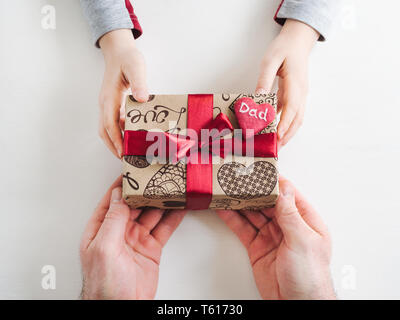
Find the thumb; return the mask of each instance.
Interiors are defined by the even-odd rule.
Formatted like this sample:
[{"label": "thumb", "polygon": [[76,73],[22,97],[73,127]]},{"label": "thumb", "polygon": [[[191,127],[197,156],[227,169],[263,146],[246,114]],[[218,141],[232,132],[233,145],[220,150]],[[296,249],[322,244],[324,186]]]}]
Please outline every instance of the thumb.
[{"label": "thumb", "polygon": [[295,201],[295,190],[289,181],[283,180],[280,184],[280,194],[276,205],[275,212],[275,216],[278,224],[283,234],[285,240],[289,247],[297,246],[305,242],[308,236],[312,230],[305,222],[299,212],[296,206]]},{"label": "thumb", "polygon": [[129,220],[130,215],[130,211],[128,206],[123,202],[122,197],[122,191],[121,187],[117,187],[112,190],[110,203],[108,211],[105,216],[104,220],[100,228],[99,233],[102,240],[109,243],[116,243],[125,241],[125,236],[126,226]]},{"label": "thumb", "polygon": [[135,62],[126,66],[124,73],[130,85],[133,97],[139,102],[145,102],[149,100],[149,95],[147,86],[146,73],[146,69],[144,59],[141,53]]},{"label": "thumb", "polygon": [[263,94],[270,93],[272,90],[274,81],[276,77],[278,70],[280,66],[278,61],[269,61],[267,62],[263,62],[261,67],[261,71],[258,80],[256,88],[256,94]]}]

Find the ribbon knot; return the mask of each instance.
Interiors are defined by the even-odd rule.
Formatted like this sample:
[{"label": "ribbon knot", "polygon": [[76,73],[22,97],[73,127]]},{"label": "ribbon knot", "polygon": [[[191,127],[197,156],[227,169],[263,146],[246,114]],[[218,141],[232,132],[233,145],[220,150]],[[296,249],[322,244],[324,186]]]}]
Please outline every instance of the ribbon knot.
[{"label": "ribbon knot", "polygon": [[[227,149],[219,148],[223,143],[222,138],[231,133],[234,129],[229,119],[225,114],[221,112],[206,127],[201,129],[200,136],[204,133],[205,137],[194,137],[190,135],[186,136],[167,133],[164,133],[165,136],[169,145],[168,152],[163,153],[163,156],[171,158],[169,160],[175,163],[187,157],[190,159],[190,157],[197,153],[213,153],[224,158],[225,154],[222,152],[214,152],[217,150],[224,151]],[[171,155],[171,149],[175,152]]]}]

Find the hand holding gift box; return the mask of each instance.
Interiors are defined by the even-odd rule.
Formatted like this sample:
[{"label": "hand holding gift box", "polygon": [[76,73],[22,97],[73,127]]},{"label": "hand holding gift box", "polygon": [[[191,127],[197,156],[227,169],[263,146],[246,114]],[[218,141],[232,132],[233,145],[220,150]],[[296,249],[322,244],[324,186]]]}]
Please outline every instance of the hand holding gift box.
[{"label": "hand holding gift box", "polygon": [[[123,176],[123,195],[126,202],[133,208],[145,207],[202,209],[213,208],[256,209],[274,206],[278,193],[278,174],[276,166],[277,151],[276,144],[276,96],[272,94],[253,95],[235,94],[217,94],[213,95],[154,95],[147,103],[138,103],[131,96],[127,98],[124,145]],[[160,164],[160,159],[168,160]]]},{"label": "hand holding gift box", "polygon": [[[292,184],[281,177],[280,182],[281,193],[275,207],[258,211],[217,210],[217,214],[238,237],[247,251],[253,271],[254,279],[262,299],[336,299],[330,275],[330,240],[328,231],[318,214]],[[157,289],[160,261],[163,248],[184,217],[186,210],[130,209],[122,199],[121,177],[119,177],[104,196],[85,229],[80,246],[83,276],[82,299],[154,299]]]}]

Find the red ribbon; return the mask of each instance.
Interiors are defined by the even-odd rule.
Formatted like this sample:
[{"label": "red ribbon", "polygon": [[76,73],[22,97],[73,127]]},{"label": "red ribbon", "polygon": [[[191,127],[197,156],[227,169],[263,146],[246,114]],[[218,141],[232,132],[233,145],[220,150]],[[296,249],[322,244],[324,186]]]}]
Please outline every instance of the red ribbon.
[{"label": "red ribbon", "polygon": [[[221,139],[220,132],[226,128],[225,132],[229,132],[234,129],[225,114],[221,113],[213,120],[213,95],[203,95],[199,94],[188,96],[188,107],[187,128],[193,130],[197,133],[197,137],[201,137],[201,129],[214,129],[217,134],[211,137],[208,144],[209,150],[208,157],[208,161],[202,161],[202,156],[201,152],[190,154],[192,150],[197,150],[204,147],[204,142],[197,144],[185,136],[172,134],[161,132],[154,132],[154,137],[159,140],[159,150],[164,150],[166,154],[161,155],[157,154],[155,155],[169,157],[169,151],[172,150],[176,151],[172,158],[177,161],[189,154],[191,157],[197,157],[197,161],[188,161],[186,169],[186,208],[196,210],[207,209],[211,203],[212,197],[212,155],[211,151],[218,150],[212,147],[219,143],[219,154],[222,158],[226,154],[238,153],[242,155],[246,154],[247,142],[237,138]],[[148,136],[149,132],[145,131],[134,131],[126,130],[124,136],[124,155],[146,155],[149,147],[155,143],[154,140],[150,141],[145,140]],[[277,138],[275,133],[254,135],[254,157],[277,157]]]},{"label": "red ribbon", "polygon": [[[163,158],[167,158],[174,163],[190,155],[193,151],[197,152],[208,146],[208,152],[219,156],[224,159],[227,154],[246,155],[247,147],[249,142],[236,137],[221,139],[219,135],[207,143],[200,141],[196,146],[196,142],[189,139],[185,136],[172,134],[164,132],[153,132],[150,140],[146,140],[149,136],[147,131],[131,131],[127,130],[124,137],[125,151],[124,155],[140,155],[145,156],[149,148],[154,145],[158,145],[153,155]],[[273,132],[254,136],[253,148],[255,157],[277,157],[274,148],[276,136]],[[162,154],[158,153],[161,150],[165,152]]]},{"label": "red ribbon", "polygon": [[[209,154],[209,161],[205,164],[201,164],[201,153],[197,153],[198,160],[197,164],[189,163],[187,165],[186,177],[187,181],[186,190],[186,208],[196,210],[207,209],[212,199],[212,167],[211,154]],[[207,94],[209,95],[188,95],[188,108],[187,127],[195,130],[199,138],[201,128],[205,128],[209,125],[213,118],[213,95]]]}]

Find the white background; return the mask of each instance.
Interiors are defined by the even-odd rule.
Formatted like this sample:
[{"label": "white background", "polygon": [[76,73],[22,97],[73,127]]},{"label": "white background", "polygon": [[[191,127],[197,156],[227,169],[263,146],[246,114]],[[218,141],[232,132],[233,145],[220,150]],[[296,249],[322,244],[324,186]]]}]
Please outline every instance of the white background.
[{"label": "white background", "polygon": [[[0,215],[0,298],[77,298],[82,287],[78,247],[82,231],[97,202],[120,171],[120,163],[104,146],[97,134],[98,94],[104,67],[101,52],[93,47],[89,30],[78,1],[0,0]],[[298,134],[280,154],[280,169],[313,203],[329,226],[333,237],[333,255],[332,268],[336,289],[340,298],[399,298],[400,242],[399,151],[399,91],[400,50],[398,38],[400,2],[365,0],[344,2],[334,33],[327,43],[318,43],[312,55],[310,70],[310,91],[305,122]],[[134,0],[134,5],[144,30],[144,36],[137,42],[146,57],[150,90],[154,93],[251,92],[255,88],[260,60],[269,43],[280,28],[272,19],[279,0],[161,1]],[[237,298],[248,299],[259,298],[245,251],[239,242],[213,212],[190,212],[164,250],[157,298]],[[57,273],[56,290],[44,290],[41,286],[43,265],[54,265]],[[47,4],[54,5],[56,10],[56,30],[43,30],[41,8]]]}]

